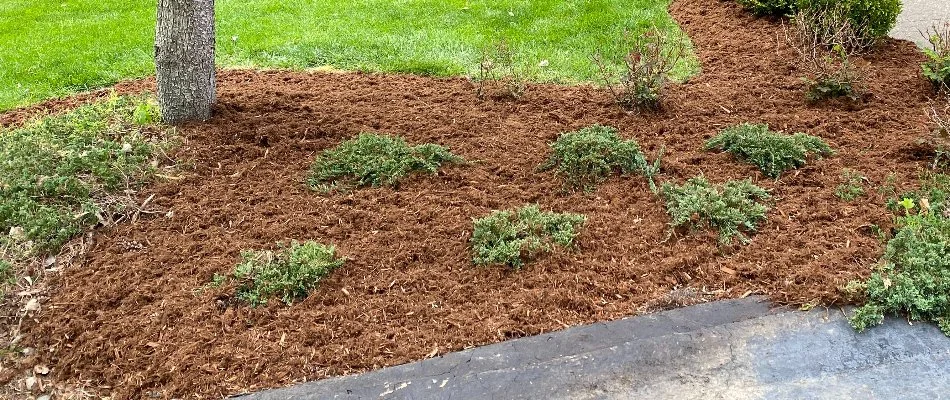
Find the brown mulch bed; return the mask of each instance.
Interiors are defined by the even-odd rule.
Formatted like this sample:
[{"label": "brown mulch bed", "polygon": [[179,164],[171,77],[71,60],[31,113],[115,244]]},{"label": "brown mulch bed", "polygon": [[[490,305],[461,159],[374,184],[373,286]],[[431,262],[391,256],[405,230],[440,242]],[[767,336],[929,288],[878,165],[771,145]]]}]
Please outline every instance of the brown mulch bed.
[{"label": "brown mulch bed", "polygon": [[[535,85],[518,101],[477,101],[470,81],[401,75],[228,71],[220,73],[218,109],[213,121],[180,129],[187,140],[177,156],[194,164],[183,179],[158,182],[142,197],[155,193],[153,203],[173,212],[100,231],[82,266],[69,269],[54,281],[55,292],[29,329],[25,343],[40,349],[34,361],[48,363],[57,379],[110,386],[116,398],[210,398],[398,364],[473,346],[646,312],[680,303],[763,294],[785,304],[838,304],[846,301],[839,288],[850,280],[866,277],[883,250],[870,227],[891,223],[882,196],[869,186],[869,197],[848,204],[834,196],[843,167],[858,170],[877,188],[893,173],[902,184],[912,182],[930,159],[914,142],[926,133],[929,86],[919,76],[920,53],[910,42],[887,41],[869,58],[868,89],[873,95],[863,103],[806,104],[794,54],[779,38],[782,28],[774,22],[750,17],[729,1],[680,0],[670,10],[692,39],[704,69],[701,75],[669,89],[664,112],[640,115],[621,112],[602,89]],[[714,182],[751,177],[775,196],[768,220],[749,245],[720,250],[714,233],[671,234],[663,204],[641,176],[613,177],[592,194],[566,194],[552,174],[536,171],[558,134],[596,123],[617,126],[625,137],[637,139],[651,157],[665,146],[663,179],[681,181],[702,173]],[[397,190],[384,188],[321,196],[308,190],[304,181],[315,154],[363,131],[398,134],[415,143],[435,142],[476,163],[444,169],[439,175],[414,177]],[[349,261],[307,299],[291,307],[220,307],[221,290],[195,291],[236,264],[241,249],[273,248],[275,242],[293,239],[333,243]],[[585,214],[589,219],[576,251],[552,254],[517,272],[472,266],[468,245],[474,216],[536,202],[544,208]],[[820,135],[838,151],[834,157],[817,161],[774,181],[728,155],[702,151],[704,141],[726,126],[743,122],[767,122],[774,128]],[[692,300],[681,297],[680,288],[696,289]]]}]

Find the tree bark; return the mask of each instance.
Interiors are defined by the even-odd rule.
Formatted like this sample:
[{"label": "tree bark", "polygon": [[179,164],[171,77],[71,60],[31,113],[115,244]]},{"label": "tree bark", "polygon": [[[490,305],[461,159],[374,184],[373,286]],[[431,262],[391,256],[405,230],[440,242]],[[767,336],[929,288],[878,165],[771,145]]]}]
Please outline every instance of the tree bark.
[{"label": "tree bark", "polygon": [[216,83],[214,60],[215,46],[214,0],[158,0],[155,48],[155,59],[158,100],[164,123],[177,124],[190,121],[207,120],[211,115],[211,107],[216,99],[215,89]]}]

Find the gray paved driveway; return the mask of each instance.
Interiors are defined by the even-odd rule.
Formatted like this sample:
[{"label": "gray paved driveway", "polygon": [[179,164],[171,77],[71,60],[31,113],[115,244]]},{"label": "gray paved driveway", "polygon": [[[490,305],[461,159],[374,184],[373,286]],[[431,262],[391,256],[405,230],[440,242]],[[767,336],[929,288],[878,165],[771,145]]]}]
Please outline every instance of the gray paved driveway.
[{"label": "gray paved driveway", "polygon": [[902,39],[914,41],[922,46],[927,45],[926,41],[920,33],[920,31],[924,31],[935,24],[941,24],[950,21],[950,0],[903,0],[903,5],[904,11],[898,19],[897,26],[891,31],[891,36]]}]

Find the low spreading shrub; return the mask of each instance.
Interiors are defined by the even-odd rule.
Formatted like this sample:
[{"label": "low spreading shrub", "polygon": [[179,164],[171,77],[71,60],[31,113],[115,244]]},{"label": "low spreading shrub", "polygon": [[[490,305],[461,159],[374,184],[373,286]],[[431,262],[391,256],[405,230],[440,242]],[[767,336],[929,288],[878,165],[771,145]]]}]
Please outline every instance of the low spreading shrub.
[{"label": "low spreading shrub", "polygon": [[906,313],[910,320],[934,321],[946,335],[950,336],[950,217],[936,213],[930,212],[898,218],[899,231],[887,244],[885,254],[878,268],[867,281],[848,284],[848,290],[864,295],[866,299],[865,304],[856,310],[850,320],[853,327],[860,331],[881,324],[886,314]]},{"label": "low spreading shrub", "polygon": [[[619,45],[626,51],[622,60],[606,60],[599,54],[594,56],[593,60],[599,70],[603,81],[617,104],[628,110],[637,108],[650,110],[659,108],[661,104],[662,92],[671,79],[671,74],[678,63],[687,56],[688,46],[685,38],[664,32],[654,26],[641,35],[625,34]],[[622,65],[621,71],[617,71],[614,65]]]},{"label": "low spreading shrub", "polygon": [[483,50],[479,64],[479,71],[475,81],[476,85],[476,96],[480,99],[485,99],[493,89],[498,97],[520,98],[524,93],[528,80],[525,75],[518,67],[515,53],[506,41],[500,41]]},{"label": "low spreading shrub", "polygon": [[213,286],[218,286],[232,280],[237,283],[235,296],[253,307],[264,305],[271,299],[277,299],[290,306],[294,301],[307,297],[312,290],[335,269],[343,265],[344,260],[336,256],[334,247],[310,241],[302,242],[292,241],[289,246],[278,251],[244,251],[241,255],[242,260],[229,275],[216,275],[212,281]]},{"label": "low spreading shrub", "polygon": [[436,173],[443,164],[463,162],[461,158],[452,154],[442,146],[431,144],[410,146],[400,137],[363,133],[356,138],[342,143],[320,154],[313,163],[308,181],[310,187],[314,190],[322,192],[367,186],[397,186],[402,179],[413,172]]},{"label": "low spreading shrub", "polygon": [[675,227],[688,226],[691,230],[709,227],[718,231],[720,245],[730,245],[737,237],[742,244],[749,242],[742,231],[750,232],[755,231],[759,223],[765,220],[768,207],[762,203],[771,197],[766,190],[753,184],[751,180],[731,181],[721,185],[713,185],[703,176],[692,178],[682,185],[667,183],[663,185],[661,192],[666,204],[667,211],[671,217],[671,225]]},{"label": "low spreading shrub", "polygon": [[[817,14],[822,13],[840,13],[852,27],[851,32],[858,40],[857,44],[866,49],[872,46],[881,39],[886,37],[895,25],[902,8],[901,0],[799,0],[798,7],[801,13]],[[831,36],[839,34],[840,25],[831,25],[823,32],[825,36]]]},{"label": "low spreading shrub", "polygon": [[850,202],[866,194],[862,183],[867,179],[856,171],[847,169],[842,172],[841,177],[843,181],[836,189],[835,195],[841,199]]},{"label": "low spreading shrub", "polygon": [[941,92],[950,92],[950,21],[941,26],[936,24],[923,34],[931,45],[931,49],[923,49],[928,59],[922,66],[923,75],[933,86],[936,91]]},{"label": "low spreading shrub", "polygon": [[157,108],[148,97],[126,97],[112,96],[107,101],[81,106],[62,115],[49,116],[10,130],[0,132],[0,232],[16,234],[5,235],[8,247],[22,250],[31,254],[19,254],[18,257],[58,251],[65,242],[98,223],[109,224],[114,216],[122,213],[136,202],[127,194],[155,174],[159,158],[170,143],[162,127],[152,126],[158,119]]},{"label": "low spreading shrub", "polygon": [[794,14],[797,9],[797,4],[798,0],[737,0],[738,4],[753,14],[759,16],[772,16],[781,17]]},{"label": "low spreading shrub", "polygon": [[515,269],[520,269],[529,261],[535,259],[539,254],[552,251],[555,246],[568,248],[573,246],[573,242],[586,220],[583,215],[564,213],[542,212],[537,205],[528,205],[513,211],[496,211],[485,217],[474,220],[474,227],[471,242],[473,254],[473,264],[478,265],[505,265]]},{"label": "low spreading shrub", "polygon": [[767,124],[750,124],[746,123],[725,129],[706,143],[706,150],[715,149],[726,151],[743,160],[757,166],[765,175],[776,179],[785,171],[803,166],[810,157],[819,157],[833,154],[832,149],[823,141],[817,137],[799,133],[791,135],[770,131]]},{"label": "low spreading shrub", "polygon": [[580,130],[561,134],[555,142],[551,144],[552,153],[548,160],[539,167],[543,170],[555,169],[557,175],[565,181],[567,186],[573,189],[581,188],[587,191],[593,190],[595,186],[615,171],[624,174],[639,172],[650,178],[652,185],[652,178],[660,165],[649,165],[637,142],[633,140],[621,140],[615,128],[595,125]]}]

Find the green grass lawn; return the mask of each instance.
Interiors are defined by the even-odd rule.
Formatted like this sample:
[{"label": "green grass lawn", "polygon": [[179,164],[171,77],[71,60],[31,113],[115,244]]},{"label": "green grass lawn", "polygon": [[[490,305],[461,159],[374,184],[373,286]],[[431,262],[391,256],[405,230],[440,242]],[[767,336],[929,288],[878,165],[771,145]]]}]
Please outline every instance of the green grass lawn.
[{"label": "green grass lawn", "polygon": [[[536,80],[567,83],[593,80],[596,76],[589,57],[596,52],[615,55],[621,50],[612,45],[625,29],[636,33],[653,24],[665,30],[680,33],[667,11],[668,0],[592,0],[586,1],[526,0],[450,0],[217,0],[218,65],[225,67],[260,67],[305,68],[331,66],[338,69],[407,72],[435,75],[464,75],[476,71],[481,50],[503,39],[513,48],[525,73]],[[69,93],[108,85],[125,78],[146,76],[153,73],[152,52],[156,1],[139,2],[123,0],[6,0],[0,3],[0,111]],[[676,73],[685,76],[696,67],[692,57]],[[548,67],[537,66],[543,60],[548,60]]]}]

